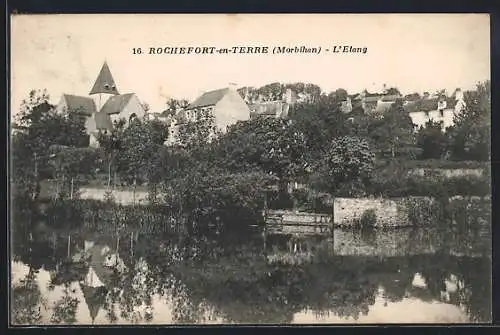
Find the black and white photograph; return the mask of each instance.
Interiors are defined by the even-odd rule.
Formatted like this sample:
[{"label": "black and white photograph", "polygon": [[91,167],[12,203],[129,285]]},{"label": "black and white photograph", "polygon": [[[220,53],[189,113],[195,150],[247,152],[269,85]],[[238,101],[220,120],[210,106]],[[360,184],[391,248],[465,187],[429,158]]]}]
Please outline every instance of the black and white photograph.
[{"label": "black and white photograph", "polygon": [[490,16],[486,14],[14,14],[10,15],[9,240],[9,280],[8,308],[11,326],[235,325],[482,324],[492,323],[491,131]]}]

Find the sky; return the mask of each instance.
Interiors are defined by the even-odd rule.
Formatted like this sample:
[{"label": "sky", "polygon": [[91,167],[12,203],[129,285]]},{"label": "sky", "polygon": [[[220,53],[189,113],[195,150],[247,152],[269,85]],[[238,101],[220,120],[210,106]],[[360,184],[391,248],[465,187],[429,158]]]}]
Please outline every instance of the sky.
[{"label": "sky", "polygon": [[[451,93],[457,88],[471,89],[476,83],[490,78],[490,24],[488,14],[225,14],[51,14],[47,15],[13,15],[11,22],[11,99],[13,115],[31,89],[46,89],[51,97],[51,102],[57,103],[63,93],[87,96],[99,72],[103,62],[107,61],[120,93],[135,92],[140,100],[149,104],[152,112],[161,112],[168,98],[192,100],[205,91],[226,87],[231,83],[257,87],[273,82],[309,82],[319,85],[326,93],[342,87],[351,93],[380,90],[384,84],[397,87],[404,93],[434,91],[445,88]],[[211,46],[226,48],[237,46],[303,46],[322,47],[322,54],[280,54],[148,55],[149,47]],[[343,45],[368,48],[365,54],[335,54],[323,51],[335,45]],[[144,51],[142,55],[133,54],[132,49],[141,47]]]}]

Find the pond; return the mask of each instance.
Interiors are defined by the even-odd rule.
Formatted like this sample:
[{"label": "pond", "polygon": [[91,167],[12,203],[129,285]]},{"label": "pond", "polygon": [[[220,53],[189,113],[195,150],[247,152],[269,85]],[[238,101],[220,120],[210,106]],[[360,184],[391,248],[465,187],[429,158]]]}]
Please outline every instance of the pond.
[{"label": "pond", "polygon": [[491,321],[491,236],[488,229],[484,227],[466,231],[421,228],[372,231],[335,230],[333,239],[305,238],[300,240],[279,236],[269,238],[265,257],[258,236],[247,244],[231,248],[217,256],[209,243],[192,251],[189,260],[181,255],[181,243],[175,238],[161,234],[133,234],[124,232],[119,236],[98,231],[46,232],[20,233],[13,238],[13,256],[11,264],[11,323],[23,325],[80,324],[233,324],[390,323],[482,323]]}]

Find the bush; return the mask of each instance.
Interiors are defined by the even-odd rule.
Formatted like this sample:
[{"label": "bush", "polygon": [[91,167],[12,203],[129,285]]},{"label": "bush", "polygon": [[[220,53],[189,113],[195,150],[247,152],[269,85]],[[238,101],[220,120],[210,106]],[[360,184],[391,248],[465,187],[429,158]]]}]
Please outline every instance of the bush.
[{"label": "bush", "polygon": [[368,184],[366,190],[367,193],[375,196],[396,197],[417,196],[448,197],[456,195],[468,195],[485,196],[491,194],[491,180],[489,173],[485,173],[481,176],[472,175],[468,175],[449,177],[443,177],[431,174],[426,176],[408,175],[408,169],[400,165],[394,163],[378,169]]},{"label": "bush", "polygon": [[294,205],[293,197],[290,194],[282,192],[274,191],[269,191],[271,192],[267,192],[267,198],[268,208],[271,209],[293,209]]},{"label": "bush", "polygon": [[374,209],[368,209],[364,211],[361,217],[360,222],[361,228],[368,228],[373,227],[376,225],[377,219],[376,213]]}]

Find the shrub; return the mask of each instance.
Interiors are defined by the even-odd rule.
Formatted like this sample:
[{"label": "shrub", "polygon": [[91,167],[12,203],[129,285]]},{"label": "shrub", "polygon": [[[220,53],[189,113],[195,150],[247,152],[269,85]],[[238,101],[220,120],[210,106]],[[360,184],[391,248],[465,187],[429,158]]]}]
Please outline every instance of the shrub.
[{"label": "shrub", "polygon": [[361,228],[368,228],[373,227],[375,226],[377,222],[377,218],[376,213],[374,209],[368,209],[363,212],[363,213],[360,219],[360,222]]},{"label": "shrub", "polygon": [[479,176],[473,175],[469,175],[449,177],[439,177],[435,175],[420,176],[416,175],[407,175],[405,170],[400,167],[388,167],[377,172],[368,185],[366,190],[368,194],[378,196],[395,197],[418,196],[445,197],[450,197],[456,195],[468,195],[485,196],[491,193],[491,178],[487,175]]},{"label": "shrub", "polygon": [[310,195],[308,190],[300,189],[294,189],[292,193],[292,197],[295,201],[296,206],[300,208],[307,207],[309,207],[310,203]]}]

